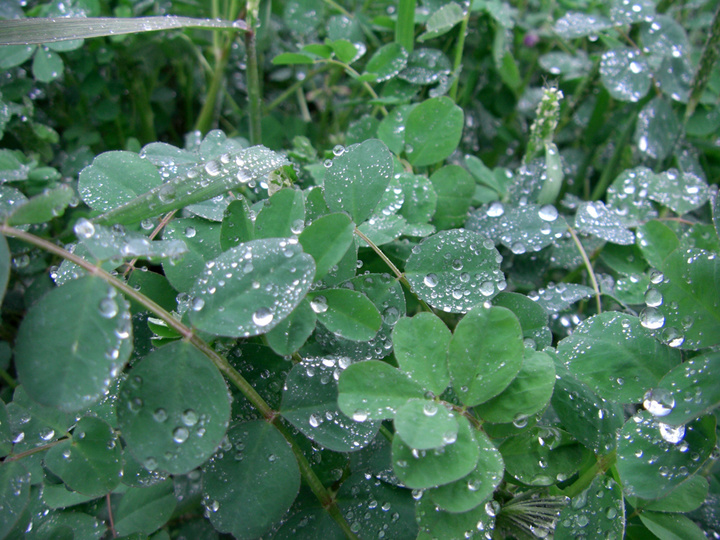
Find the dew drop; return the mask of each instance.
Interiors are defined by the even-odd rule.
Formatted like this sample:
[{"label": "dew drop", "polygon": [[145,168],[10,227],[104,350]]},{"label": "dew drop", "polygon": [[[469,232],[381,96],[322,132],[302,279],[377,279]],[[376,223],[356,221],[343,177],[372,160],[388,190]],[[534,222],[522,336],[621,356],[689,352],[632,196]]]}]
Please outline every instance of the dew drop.
[{"label": "dew drop", "polygon": [[264,327],[271,323],[275,315],[267,308],[263,307],[254,312],[252,317],[253,323],[259,327]]},{"label": "dew drop", "polygon": [[433,288],[438,285],[438,280],[436,275],[432,273],[428,273],[424,278],[423,283],[428,287]]}]

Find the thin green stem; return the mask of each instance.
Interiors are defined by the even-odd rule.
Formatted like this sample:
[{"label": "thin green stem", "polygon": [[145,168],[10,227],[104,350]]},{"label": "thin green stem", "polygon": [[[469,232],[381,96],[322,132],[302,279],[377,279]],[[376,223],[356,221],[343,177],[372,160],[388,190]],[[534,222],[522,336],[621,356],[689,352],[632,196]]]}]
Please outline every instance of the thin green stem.
[{"label": "thin green stem", "polygon": [[563,494],[571,498],[575,497],[589,487],[595,477],[599,474],[604,474],[609,468],[613,466],[617,458],[616,452],[614,451],[600,458],[599,458],[595,464],[582,473],[574,483],[563,490]]},{"label": "thin green stem", "polygon": [[256,44],[256,34],[252,26],[253,30],[247,33],[245,37],[247,56],[247,63],[246,72],[248,92],[249,116],[249,133],[250,143],[254,145],[260,144],[262,140],[261,129],[262,112],[261,109],[261,93]]},{"label": "thin green stem", "polygon": [[375,244],[363,233],[359,229],[355,228],[354,232],[359,237],[379,256],[396,276],[399,282],[406,287],[408,291],[417,297],[419,302],[425,311],[432,312],[432,308],[423,300],[416,295],[407,279],[404,275],[384,253],[379,248],[376,244]]},{"label": "thin green stem", "polygon": [[6,370],[2,369],[0,369],[0,378],[2,378],[9,387],[13,389],[17,387],[17,383],[10,375]]},{"label": "thin green stem", "polygon": [[457,44],[456,43],[453,71],[455,78],[452,84],[449,92],[449,96],[453,101],[457,102],[457,95],[459,80],[459,71],[461,67],[464,49],[464,45],[471,12],[470,6],[468,6],[464,17],[460,26]]},{"label": "thin green stem", "polygon": [[[356,79],[360,77],[360,73],[358,72],[348,64],[332,59],[325,61],[327,62],[342,67],[352,77]],[[362,85],[372,98],[376,100],[380,98],[372,87],[367,81],[362,81]],[[380,110],[384,116],[388,116],[388,112],[384,106],[380,106]]]},{"label": "thin green stem", "polygon": [[602,312],[601,295],[594,271],[591,263],[584,248],[572,227],[568,225],[568,229],[579,252],[583,260],[591,281],[595,294],[598,314]]},{"label": "thin green stem", "polygon": [[414,42],[414,20],[416,4],[416,0],[399,0],[395,32],[395,41],[405,48],[408,53],[413,52]]},{"label": "thin green stem", "polygon": [[46,450],[68,439],[68,437],[64,437],[44,445],[38,446],[23,452],[14,455],[10,455],[4,458],[3,463],[20,460],[26,457]]},{"label": "thin green stem", "polygon": [[[163,321],[209,359],[242,393],[267,421],[272,422],[291,445],[295,454],[303,477],[316,495],[323,506],[343,530],[348,538],[357,539],[334,501],[310,466],[290,432],[280,421],[280,415],[271,408],[246,379],[221,355],[211,348],[209,344],[195,334],[192,329],[176,319],[167,311],[150,299],[99,267],[42,238],[3,224],[0,227],[0,234],[19,239],[63,258],[81,267],[91,275],[98,277],[147,309]],[[49,444],[6,459],[13,460],[40,451],[60,441]]]},{"label": "thin green stem", "polygon": [[304,84],[315,76],[330,69],[330,66],[326,64],[307,73],[303,79],[298,79],[264,108],[266,112],[270,112],[286,100],[296,93],[297,89],[301,88]]},{"label": "thin green stem", "polygon": [[[227,66],[232,39],[228,39],[227,45],[220,51],[220,55],[216,59],[215,65],[206,98],[195,125],[195,129],[203,133],[207,133],[211,128],[217,102],[223,84],[225,72]],[[233,32],[233,39],[235,34]]]}]

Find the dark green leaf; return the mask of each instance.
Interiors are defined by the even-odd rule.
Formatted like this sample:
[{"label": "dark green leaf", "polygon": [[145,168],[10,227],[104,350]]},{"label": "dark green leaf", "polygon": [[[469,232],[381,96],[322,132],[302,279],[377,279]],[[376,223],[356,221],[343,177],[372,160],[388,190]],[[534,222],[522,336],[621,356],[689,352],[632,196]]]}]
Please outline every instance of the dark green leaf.
[{"label": "dark green leaf", "polygon": [[549,486],[566,480],[576,472],[582,462],[586,450],[566,432],[557,428],[543,427],[536,427],[519,435],[507,439],[501,444],[499,449],[504,460],[507,472],[524,484],[534,486]]},{"label": "dark green leaf", "polygon": [[457,439],[458,429],[458,422],[456,416],[442,405],[433,401],[422,399],[411,399],[397,409],[394,420],[395,432],[409,447],[420,450],[428,450],[442,447],[448,444],[452,444]]},{"label": "dark green leaf", "polygon": [[123,495],[114,516],[114,523],[116,532],[121,535],[129,535],[134,533],[151,534],[166,523],[171,516],[177,504],[173,491],[173,483],[170,479],[166,481],[149,487],[135,488],[130,488]]},{"label": "dark green leaf", "polygon": [[5,538],[19,520],[29,501],[30,493],[30,476],[23,464],[17,461],[12,461],[3,464],[0,468],[0,506],[4,509],[0,513],[0,537]]},{"label": "dark green leaf", "polygon": [[450,156],[459,144],[464,120],[463,110],[447,97],[439,97],[426,100],[413,109],[408,116],[405,125],[405,152],[410,162],[416,167],[430,165],[441,161]]},{"label": "dark green leaf", "polygon": [[[720,405],[720,387],[717,383],[720,378],[720,353],[710,352],[703,355],[695,357],[677,366],[664,376],[654,391],[648,396],[652,410],[653,394],[656,403],[660,403],[662,416],[661,421],[670,425],[680,426],[694,419],[711,412]],[[657,399],[662,396],[661,400]]]},{"label": "dark green leaf", "polygon": [[700,507],[707,500],[709,489],[709,485],[708,480],[701,476],[695,475],[679,485],[666,496],[660,499],[650,501],[629,496],[628,501],[635,507],[653,511],[673,513],[682,512],[690,512]]},{"label": "dark green leaf", "polygon": [[641,411],[626,423],[619,435],[617,452],[618,458],[616,466],[624,487],[626,494],[647,499],[658,499],[666,495],[691,476],[702,466],[714,448],[716,443],[715,420],[711,415],[682,426],[676,427],[669,426],[646,411]]},{"label": "dark green leaf", "polygon": [[356,419],[380,420],[393,418],[398,409],[409,400],[415,398],[424,398],[424,388],[406,374],[384,362],[373,360],[351,364],[341,373],[338,388],[339,393],[338,404],[341,410],[347,415]]},{"label": "dark green leaf", "polygon": [[232,248],[206,264],[205,269],[190,293],[196,300],[189,318],[197,328],[213,334],[234,337],[244,337],[266,333],[274,327],[295,309],[310,287],[316,267],[311,256],[304,253],[299,245],[291,239],[272,238],[251,241]]},{"label": "dark green leaf", "polygon": [[285,514],[297,496],[300,485],[300,474],[295,457],[289,445],[272,424],[262,421],[234,425],[228,432],[228,445],[204,467],[203,484],[204,504],[211,522],[218,531],[231,533],[235,538],[251,540],[260,537]]},{"label": "dark green leaf", "polygon": [[132,373],[122,385],[117,409],[118,423],[128,448],[147,470],[165,471],[175,474],[184,474],[203,463],[213,454],[225,434],[230,416],[230,407],[226,384],[219,372],[206,357],[188,343],[177,341],[156,349],[133,367]]},{"label": "dark green leaf", "polygon": [[171,285],[178,291],[187,292],[193,287],[204,270],[206,263],[218,256],[223,250],[221,246],[221,230],[216,224],[197,218],[183,218],[173,220],[164,228],[163,235],[164,240],[179,240],[185,243],[188,251],[178,260],[170,259],[163,262],[163,271]]},{"label": "dark green leaf", "polygon": [[35,78],[38,82],[48,83],[58,78],[63,74],[64,68],[64,63],[61,57],[55,52],[43,46],[39,46],[36,51],[33,58],[32,71]]},{"label": "dark green leaf", "polygon": [[301,232],[304,226],[305,212],[303,195],[301,191],[285,187],[266,200],[255,221],[255,238],[286,238]]},{"label": "dark green leaf", "polygon": [[132,348],[130,315],[126,301],[102,280],[95,277],[85,277],[70,282],[49,292],[28,311],[20,327],[16,341],[15,360],[19,378],[30,396],[40,403],[56,407],[69,412],[81,410],[99,399],[110,386],[128,359]]},{"label": "dark green leaf", "polygon": [[251,211],[245,198],[243,197],[231,202],[225,211],[222,223],[220,239],[220,244],[223,252],[242,243],[255,239],[255,235],[254,222],[252,218]]},{"label": "dark green leaf", "polygon": [[9,280],[11,267],[11,259],[12,257],[6,240],[4,236],[0,240],[0,303],[4,297]]},{"label": "dark green leaf", "polygon": [[637,231],[637,243],[645,258],[650,265],[657,269],[663,268],[664,259],[679,246],[678,236],[670,228],[661,221],[651,220],[640,226]]},{"label": "dark green leaf", "polygon": [[396,76],[407,65],[408,53],[399,43],[388,43],[376,51],[368,61],[365,68],[365,73],[373,73],[377,75],[376,82],[383,82]]},{"label": "dark green leaf", "polygon": [[393,437],[392,450],[393,471],[406,487],[417,489],[423,489],[450,483],[466,476],[475,468],[479,458],[479,447],[468,420],[462,416],[457,418],[459,428],[456,441],[442,447],[431,450],[416,450],[405,444],[399,436]]},{"label": "dark green leaf", "polygon": [[417,105],[402,105],[395,108],[385,117],[383,118],[378,127],[378,136],[388,147],[394,153],[400,155],[403,151],[405,147],[405,125],[409,114]]},{"label": "dark green leaf", "polygon": [[474,406],[485,402],[501,393],[509,385],[519,372],[523,361],[524,349],[521,326],[511,311],[501,307],[481,308],[469,312],[456,327],[448,349],[448,365],[453,388],[463,404],[467,406]]},{"label": "dark green leaf", "polygon": [[535,349],[541,350],[552,343],[552,335],[548,326],[548,312],[544,309],[542,305],[521,294],[517,293],[500,292],[492,301],[493,305],[506,308],[512,311],[518,319],[521,325],[526,346],[530,344],[527,340],[532,340]]},{"label": "dark green leaf", "polygon": [[569,336],[559,342],[557,349],[558,357],[578,380],[586,384],[601,397],[619,403],[638,403],[647,389],[655,386],[670,369],[680,362],[679,352],[660,344],[641,324],[641,320],[636,317],[615,312],[606,312],[587,319]]},{"label": "dark green leaf", "polygon": [[671,209],[678,214],[682,215],[698,208],[706,203],[709,196],[707,183],[700,177],[690,172],[681,173],[676,169],[671,169],[661,174],[654,175],[648,190],[648,197]]},{"label": "dark green leaf", "polygon": [[454,2],[449,2],[433,13],[428,19],[426,25],[426,31],[417,38],[420,43],[443,35],[450,31],[453,27],[462,21],[465,15],[462,7]]},{"label": "dark green leaf", "polygon": [[43,223],[57,217],[62,216],[69,203],[75,196],[75,192],[70,186],[62,185],[56,188],[46,191],[29,199],[26,203],[14,210],[8,218],[8,224],[13,226],[27,224]]},{"label": "dark green leaf", "polygon": [[634,135],[634,141],[641,153],[651,159],[661,160],[666,158],[671,152],[680,134],[680,124],[670,104],[661,97],[655,97],[639,113]]},{"label": "dark green leaf", "polygon": [[312,333],[316,326],[317,316],[307,299],[303,299],[293,311],[288,316],[265,335],[268,344],[278,355],[291,355],[300,349]]},{"label": "dark green leaf", "polygon": [[558,540],[575,540],[590,531],[604,538],[614,537],[623,539],[625,530],[625,507],[621,487],[611,478],[599,475],[595,477],[588,488],[573,498],[571,504],[565,507],[558,518],[554,536]]},{"label": "dark green leaf", "polygon": [[442,231],[423,240],[418,247],[414,249],[406,265],[406,276],[416,294],[433,307],[451,313],[464,313],[487,300],[504,287],[504,277],[500,269],[501,256],[490,241],[478,233],[461,229],[447,231]]},{"label": "dark green leaf", "polygon": [[310,254],[314,259],[316,268],[314,280],[323,279],[330,269],[337,264],[347,252],[352,243],[354,226],[349,217],[344,214],[337,213],[323,216],[315,220],[301,232],[298,238],[304,252]]},{"label": "dark green leaf", "polygon": [[664,343],[684,349],[696,349],[713,346],[720,343],[720,261],[714,253],[698,249],[677,249],[666,258],[662,267],[662,273],[651,276],[651,288],[646,296],[646,307],[641,314],[641,320],[646,328],[653,330]]},{"label": "dark green leaf", "polygon": [[547,354],[529,349],[525,349],[525,353],[520,370],[510,384],[497,396],[475,407],[476,411],[480,417],[487,421],[495,423],[509,423],[516,419],[518,415],[530,416],[542,410],[548,403],[552,395],[555,381],[555,371],[552,359]]},{"label": "dark green leaf", "polygon": [[96,497],[109,493],[120,483],[122,466],[122,450],[117,436],[108,424],[99,419],[91,417],[83,417],[73,430],[72,438],[52,447],[45,456],[45,464],[48,469],[62,479],[67,487],[82,494]]},{"label": "dark green leaf", "polygon": [[281,414],[310,439],[327,448],[339,452],[354,451],[368,445],[376,435],[380,426],[380,422],[367,422],[368,415],[347,414],[347,409],[341,406],[339,411],[338,388],[335,375],[341,368],[342,359],[326,358],[320,359],[306,358],[302,364],[295,365],[286,378],[281,407]]},{"label": "dark green leaf", "polygon": [[451,336],[451,332],[439,318],[432,313],[418,313],[412,318],[402,317],[394,327],[392,334],[393,347],[399,367],[413,379],[438,396],[446,389],[449,383],[449,376],[446,359],[447,351]]},{"label": "dark green leaf", "polygon": [[482,431],[476,431],[474,435],[480,448],[480,456],[475,469],[468,475],[454,482],[428,490],[427,494],[435,504],[444,510],[455,513],[468,511],[487,501],[500,483],[503,478],[504,464],[500,453]]},{"label": "dark green leaf", "polygon": [[702,540],[707,538],[706,534],[691,520],[687,516],[676,514],[665,514],[653,512],[643,512],[639,516],[644,525],[660,540]]},{"label": "dark green leaf", "polygon": [[369,217],[382,197],[390,180],[393,169],[393,164],[391,155],[384,143],[376,139],[371,139],[359,145],[353,145],[345,149],[343,153],[332,160],[326,171],[324,183],[325,198],[329,208],[335,212],[347,212],[355,223],[359,224]]},{"label": "dark green leaf", "polygon": [[359,292],[345,288],[338,289],[323,289],[311,295],[310,306],[317,315],[317,319],[330,331],[345,339],[356,341],[366,341],[371,339],[376,335],[382,324],[382,319],[379,312],[373,303],[369,300],[367,296]]},{"label": "dark green leaf", "polygon": [[439,229],[448,229],[462,226],[465,222],[475,189],[475,183],[470,175],[462,168],[456,165],[447,165],[434,172],[429,178],[437,194],[437,206],[432,222]]},{"label": "dark green leaf", "polygon": [[430,540],[436,538],[443,538],[443,540],[463,540],[474,537],[476,531],[491,535],[495,527],[495,517],[487,512],[485,505],[477,507],[469,511],[461,513],[448,512],[440,510],[432,497],[423,496],[416,504],[416,515],[421,530],[421,534],[417,536],[417,540]]},{"label": "dark green leaf", "polygon": [[603,53],[600,68],[601,81],[612,97],[621,101],[637,102],[646,95],[650,87],[651,79],[651,72],[645,58],[636,50],[624,47],[610,50]]}]

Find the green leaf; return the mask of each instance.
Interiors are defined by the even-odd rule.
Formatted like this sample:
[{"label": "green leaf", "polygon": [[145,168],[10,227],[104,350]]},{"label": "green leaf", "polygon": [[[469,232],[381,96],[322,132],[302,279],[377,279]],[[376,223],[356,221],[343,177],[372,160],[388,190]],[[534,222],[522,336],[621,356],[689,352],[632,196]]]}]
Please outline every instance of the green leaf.
[{"label": "green leaf", "polygon": [[146,160],[142,159],[135,153],[123,151],[111,151],[98,155],[89,166],[85,167],[80,173],[78,187],[80,195],[84,202],[94,210],[107,211],[115,207],[128,202],[148,191],[162,185],[162,179],[156,167]]},{"label": "green leaf", "polygon": [[317,315],[317,319],[330,331],[345,339],[357,341],[368,341],[376,335],[382,324],[382,319],[378,310],[368,297],[360,292],[344,288],[338,289],[323,289],[311,295],[310,306]]},{"label": "green leaf", "polygon": [[326,170],[324,185],[325,201],[332,212],[348,212],[354,223],[359,224],[369,217],[383,196],[390,180],[393,169],[392,157],[384,143],[376,139],[371,139],[357,145],[352,145],[345,149],[343,153],[333,159],[330,166]]},{"label": "green leaf", "polygon": [[303,195],[301,191],[290,188],[285,188],[277,192],[266,200],[255,221],[255,238],[286,238],[299,233],[304,228],[305,211]]},{"label": "green leaf", "polygon": [[391,79],[400,73],[406,67],[409,54],[399,43],[393,42],[385,45],[379,48],[368,61],[365,67],[365,73],[377,74],[375,81],[379,83]]},{"label": "green leaf", "polygon": [[174,474],[184,474],[205,462],[216,450],[225,434],[230,416],[230,406],[226,384],[219,372],[206,357],[185,341],[177,341],[156,349],[135,365],[130,376],[122,383],[117,406],[118,424],[128,448],[146,469],[164,471]]},{"label": "green leaf", "polygon": [[[316,340],[324,349],[332,352],[337,355],[345,356],[353,360],[365,360],[382,358],[392,353],[391,331],[402,313],[406,312],[405,300],[402,288],[398,280],[388,274],[365,274],[339,284],[340,289],[345,287],[365,294],[375,305],[381,313],[382,325],[376,335],[370,341],[353,341],[342,338],[325,329],[323,325],[318,325],[315,335]],[[357,257],[352,252],[352,273],[356,270]]]},{"label": "green leaf", "polygon": [[700,469],[713,450],[716,442],[715,421],[714,416],[707,416],[683,426],[675,428],[663,423],[647,411],[641,411],[627,421],[619,435],[617,452],[618,458],[616,466],[624,487],[626,494],[646,499],[658,499],[669,493]]},{"label": "green leaf", "polygon": [[630,227],[640,225],[656,217],[657,213],[655,206],[648,196],[649,187],[654,180],[655,175],[652,170],[646,167],[637,167],[623,171],[608,188],[606,199],[608,207],[612,207],[625,226]]},{"label": "green leaf", "polygon": [[170,479],[161,483],[152,486],[139,488],[130,488],[123,494],[114,516],[115,531],[122,536],[137,533],[148,535],[156,531],[168,521],[177,505],[173,490],[173,483]]},{"label": "green leaf", "polygon": [[61,57],[55,52],[43,46],[39,46],[35,52],[33,59],[32,68],[33,76],[38,82],[49,83],[62,76],[64,69],[64,63]]},{"label": "green leaf", "polygon": [[427,494],[435,504],[444,510],[455,513],[466,512],[476,507],[490,499],[494,491],[503,479],[504,465],[501,454],[482,431],[476,431],[474,435],[478,443],[480,450],[479,460],[474,470],[468,475],[451,483],[427,490]]},{"label": "green leaf", "polygon": [[333,48],[327,44],[312,43],[302,47],[302,51],[318,57],[326,59],[330,59],[333,53]]},{"label": "green leaf", "polygon": [[517,319],[511,311],[501,307],[481,308],[469,312],[456,327],[448,349],[448,365],[453,388],[463,404],[472,407],[485,402],[498,395],[509,385],[519,372],[523,362],[524,348],[521,328]]},{"label": "green leaf", "polygon": [[522,328],[526,346],[530,343],[526,340],[531,340],[534,344],[533,348],[540,350],[552,344],[552,334],[548,326],[548,313],[543,306],[524,295],[517,293],[500,292],[492,301],[493,305],[506,308],[512,311],[518,319]]},{"label": "green leaf", "polygon": [[677,236],[674,231],[661,221],[651,220],[641,225],[637,230],[637,244],[649,264],[653,267],[659,269],[663,267],[664,260],[679,246],[679,241]]},{"label": "green leaf", "polygon": [[349,65],[361,57],[365,49],[363,48],[360,52],[353,43],[345,39],[339,39],[329,43],[335,55],[339,61]]},{"label": "green leaf", "polygon": [[[0,399],[0,457],[6,457],[12,450],[13,445],[12,441],[13,437],[10,420],[6,406],[4,402]],[[9,346],[8,351],[9,353]]]},{"label": "green leaf", "polygon": [[676,169],[671,169],[661,174],[654,175],[648,190],[648,197],[669,208],[679,215],[683,215],[704,205],[709,199],[708,185],[702,178],[690,172],[681,173]]},{"label": "green leaf", "polygon": [[295,457],[289,445],[272,424],[262,421],[234,425],[228,432],[228,448],[216,456],[204,467],[203,482],[203,499],[210,521],[218,531],[230,533],[236,538],[251,540],[262,536],[275,522],[279,521],[295,500],[300,487],[300,474]]},{"label": "green leaf", "polygon": [[634,141],[641,153],[648,158],[658,160],[663,160],[670,154],[676,143],[677,139],[680,135],[680,124],[670,104],[661,97],[656,97],[643,107],[639,114],[634,135]]},{"label": "green leaf", "polygon": [[450,61],[446,55],[441,51],[437,49],[427,48],[420,48],[412,51],[409,58],[407,67],[399,74],[399,78],[414,85],[428,85],[436,83],[443,77],[448,77],[452,69]]},{"label": "green leaf", "polygon": [[429,178],[438,196],[437,207],[432,223],[439,229],[448,229],[462,226],[465,222],[475,188],[475,183],[467,171],[456,165],[448,165],[437,170]]},{"label": "green leaf", "polygon": [[62,185],[54,189],[47,190],[31,198],[24,204],[13,211],[8,218],[7,223],[13,226],[27,224],[34,224],[43,223],[57,217],[62,216],[65,210],[73,198],[75,198],[75,191],[70,187],[66,185]]},{"label": "green leaf", "polygon": [[182,218],[173,220],[164,227],[163,239],[168,241],[177,240],[184,242],[188,251],[178,260],[172,259],[163,261],[163,272],[172,286],[178,291],[187,292],[191,290],[205,269],[205,265],[223,252],[221,245],[221,228],[215,224],[199,218]]},{"label": "green leaf", "polygon": [[50,509],[60,509],[78,505],[92,500],[96,498],[95,496],[81,494],[67,489],[64,484],[46,484],[43,486],[42,497],[43,501]]},{"label": "green leaf", "polygon": [[533,204],[527,204],[505,210],[498,225],[500,242],[514,253],[519,254],[526,252],[539,251],[543,248],[553,244],[554,240],[567,231],[568,224],[553,205],[549,204],[541,206]]},{"label": "green leaf", "polygon": [[430,165],[441,161],[450,156],[459,144],[464,122],[463,110],[454,103],[450,98],[444,96],[426,100],[413,109],[408,116],[405,126],[405,152],[410,163],[417,167]]},{"label": "green leaf", "polygon": [[505,463],[506,471],[516,479],[524,484],[532,486],[549,486],[570,478],[579,468],[587,451],[577,441],[566,432],[557,428],[543,427],[535,427],[519,435],[506,439],[499,448]]},{"label": "green leaf", "polygon": [[617,432],[622,428],[624,421],[624,414],[622,406],[611,401],[606,401],[595,394],[587,385],[580,382],[561,364],[556,361],[557,378],[555,382],[555,388],[551,402],[553,409],[562,423],[562,427],[575,437],[579,442],[599,455],[606,455],[615,448]]},{"label": "green leaf", "polygon": [[665,343],[683,349],[698,349],[713,346],[720,343],[720,305],[718,301],[720,293],[720,261],[714,253],[698,249],[677,249],[666,258],[662,267],[663,275],[657,274],[651,277],[651,288],[646,296],[647,307],[641,313],[641,321]]},{"label": "green leaf", "polygon": [[653,512],[643,512],[639,516],[645,527],[661,540],[702,540],[707,538],[706,534],[699,528],[697,524],[684,515],[674,514],[665,514]]},{"label": "green leaf", "polygon": [[304,252],[312,256],[316,267],[314,279],[316,281],[325,277],[332,267],[338,264],[350,247],[353,241],[354,224],[346,214],[336,213],[323,216],[315,220],[302,231],[298,238]]},{"label": "green leaf", "polygon": [[462,7],[454,2],[449,2],[433,13],[428,19],[426,23],[426,32],[417,37],[417,41],[421,42],[441,36],[447,33],[456,25],[462,21],[465,15]]},{"label": "green leaf", "polygon": [[130,316],[126,301],[102,280],[95,277],[85,277],[70,282],[49,292],[29,309],[19,328],[16,340],[15,363],[19,378],[31,398],[42,404],[52,406],[68,412],[78,411],[97,401],[110,386],[128,360],[132,349]]},{"label": "green leaf", "polygon": [[[183,173],[119,206],[115,205],[95,220],[100,223],[118,223],[125,224],[139,222],[148,218],[210,199],[240,186],[248,184],[288,163],[284,157],[262,146],[255,146],[241,150],[223,153],[218,157],[210,159],[191,168]],[[94,199],[103,191],[96,185],[91,187],[89,196]],[[121,167],[115,174],[125,174]],[[226,144],[224,149],[233,145]],[[83,195],[84,200],[89,195]]]},{"label": "green leaf", "polygon": [[270,330],[292,312],[306,294],[312,283],[315,267],[312,257],[304,253],[299,245],[291,239],[273,238],[249,241],[232,248],[206,264],[205,270],[189,293],[196,299],[190,319],[195,326],[201,330],[217,335],[240,337],[263,334]]},{"label": "green leaf", "polygon": [[241,243],[247,242],[255,239],[255,229],[251,211],[247,201],[243,196],[229,203],[223,218],[220,236],[220,244],[223,252],[231,248],[236,246]]},{"label": "green leaf", "polygon": [[395,108],[386,116],[381,121],[378,127],[378,138],[382,140],[393,153],[400,155],[403,151],[405,147],[405,125],[409,114],[417,105],[411,104],[409,105],[401,105]]},{"label": "green leaf", "polygon": [[641,324],[641,320],[636,317],[615,312],[606,312],[587,319],[577,327],[573,333],[559,342],[557,348],[558,357],[576,378],[587,385],[602,398],[624,404],[639,402],[647,389],[656,386],[665,373],[680,362],[680,353],[659,343]]},{"label": "green leaf", "polygon": [[354,419],[364,418],[373,420],[392,419],[400,407],[412,398],[424,398],[425,391],[422,386],[412,379],[406,374],[384,362],[375,360],[370,360],[350,365],[341,373],[338,386],[338,407],[347,415]]},{"label": "green leaf", "polygon": [[291,355],[299,350],[310,336],[315,328],[317,320],[317,316],[307,299],[303,299],[293,311],[282,321],[271,330],[265,334],[268,345],[272,348],[274,352],[280,355]]},{"label": "green leaf", "polygon": [[625,47],[605,51],[602,56],[600,67],[600,79],[611,96],[620,101],[637,102],[646,95],[650,87],[652,75],[646,59],[639,51]]},{"label": "green leaf", "polygon": [[89,417],[83,417],[73,430],[72,438],[61,442],[49,450],[45,458],[45,465],[54,474],[61,478],[67,487],[82,494],[96,497],[107,494],[119,485],[121,479],[122,461],[122,450],[117,436],[109,425],[100,419]]},{"label": "green leaf", "polygon": [[227,28],[246,29],[245,22],[241,20],[235,21],[225,21],[217,19],[197,19],[173,16],[113,18],[75,16],[73,17],[47,18],[33,18],[19,19],[6,21],[0,33],[0,44],[6,44],[49,43],[59,41],[105,36],[110,36],[152,31],[194,27],[205,28]]},{"label": "green leaf", "polygon": [[457,439],[458,429],[458,422],[456,416],[441,404],[425,399],[411,399],[397,409],[394,420],[395,433],[402,438],[403,442],[412,448],[419,450],[428,450],[442,447],[448,444],[452,444]]},{"label": "green leaf", "polygon": [[447,231],[442,231],[424,239],[412,253],[407,262],[405,274],[415,293],[433,307],[450,313],[464,313],[487,300],[504,287],[504,277],[500,269],[501,256],[490,241],[478,233],[461,229]]},{"label": "green leaf", "polygon": [[30,494],[30,483],[31,477],[21,462],[17,461],[10,461],[3,464],[0,468],[0,506],[4,509],[0,514],[0,537],[5,538],[19,520],[29,502]]},{"label": "green leaf", "polygon": [[396,359],[401,370],[434,394],[438,396],[446,389],[449,383],[449,376],[446,359],[451,333],[442,320],[432,313],[422,312],[411,318],[404,317],[399,320],[392,331],[392,341]]},{"label": "green leaf", "polygon": [[[703,355],[697,356],[677,366],[664,376],[656,388],[665,390],[662,401],[664,405],[661,410],[662,416],[661,421],[669,425],[680,426],[703,415],[711,412],[720,405],[720,387],[717,383],[720,378],[720,353],[710,352]],[[652,391],[657,395],[657,389]]]},{"label": "green leaf", "polygon": [[467,418],[457,416],[458,426],[457,439],[452,443],[433,450],[416,450],[405,444],[399,436],[393,437],[392,450],[392,457],[393,469],[396,475],[405,486],[414,489],[424,489],[446,484],[467,476],[475,467],[479,459],[479,447]]},{"label": "green leaf", "polygon": [[508,423],[513,421],[518,414],[528,416],[535,414],[544,408],[548,403],[552,395],[555,381],[555,368],[552,360],[547,354],[529,349],[525,349],[525,353],[520,370],[510,384],[497,396],[475,407],[477,414],[486,421],[496,423]]},{"label": "green leaf", "polygon": [[443,540],[465,540],[468,536],[472,538],[475,531],[484,531],[491,535],[495,528],[495,516],[488,514],[485,506],[479,506],[469,511],[461,513],[451,513],[440,510],[432,497],[421,497],[416,504],[416,516],[422,532],[418,535],[417,540],[430,540],[434,538],[443,538]]},{"label": "green leaf", "polygon": [[338,387],[335,376],[344,359],[324,358],[305,358],[302,364],[296,364],[287,376],[280,409],[283,416],[310,439],[328,449],[339,452],[355,451],[368,445],[375,437],[380,427],[380,422],[367,422],[367,416],[347,413],[338,400]]},{"label": "green leaf", "polygon": [[628,500],[634,507],[653,511],[673,513],[682,512],[690,512],[695,510],[701,506],[707,499],[709,490],[709,482],[703,477],[698,475],[694,475],[671,491],[668,495],[660,499],[649,501],[629,496]]},{"label": "green leaf", "polygon": [[403,191],[404,199],[403,204],[399,212],[409,223],[426,223],[432,218],[435,213],[438,197],[431,181],[427,178],[423,176],[406,173],[402,173],[397,178]]},{"label": "green leaf", "polygon": [[0,239],[0,302],[2,302],[6,292],[11,270],[11,262],[12,256],[7,241],[3,235]]},{"label": "green leaf", "polygon": [[607,241],[615,244],[628,245],[635,243],[635,234],[624,226],[618,214],[608,207],[601,201],[582,202],[577,211],[575,218],[575,229],[586,234],[590,234]]},{"label": "green leaf", "polygon": [[5,45],[0,48],[0,69],[6,70],[22,64],[30,58],[37,49],[37,45],[28,45],[24,43],[23,44],[13,45]]},{"label": "green leaf", "polygon": [[563,509],[558,518],[555,530],[555,540],[573,540],[585,535],[586,531],[592,531],[600,537],[607,538],[612,537],[623,538],[625,531],[625,508],[622,489],[612,478],[597,475],[589,487],[573,498],[572,502]]}]

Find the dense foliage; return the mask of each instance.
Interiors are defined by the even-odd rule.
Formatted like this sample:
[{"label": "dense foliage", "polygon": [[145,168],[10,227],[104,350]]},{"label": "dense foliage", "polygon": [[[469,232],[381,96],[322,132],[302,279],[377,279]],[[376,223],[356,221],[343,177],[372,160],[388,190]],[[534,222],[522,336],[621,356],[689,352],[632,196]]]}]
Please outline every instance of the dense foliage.
[{"label": "dense foliage", "polygon": [[720,67],[720,12],[715,1],[617,0],[334,1],[11,0],[0,3],[0,287],[3,293],[0,355],[0,538],[354,538],[419,539],[510,538],[696,539],[720,537],[720,473],[716,418],[720,399]]}]

